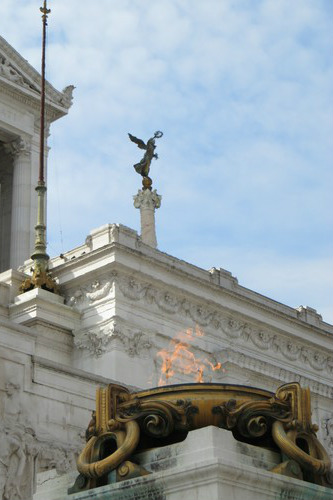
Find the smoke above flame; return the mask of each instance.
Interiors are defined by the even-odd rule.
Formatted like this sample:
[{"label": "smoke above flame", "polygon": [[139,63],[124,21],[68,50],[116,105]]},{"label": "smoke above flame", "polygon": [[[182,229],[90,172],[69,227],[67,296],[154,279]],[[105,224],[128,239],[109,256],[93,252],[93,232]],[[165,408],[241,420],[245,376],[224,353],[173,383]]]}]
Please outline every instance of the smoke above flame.
[{"label": "smoke above flame", "polygon": [[203,383],[205,372],[221,370],[224,371],[220,362],[214,363],[206,358],[195,357],[195,355],[191,349],[191,345],[193,341],[194,337],[203,337],[205,333],[197,326],[194,328],[189,328],[184,332],[180,332],[171,340],[167,349],[163,349],[156,354],[162,361],[161,372],[158,385],[162,386],[170,384],[175,374],[191,375],[193,381],[199,383]]}]

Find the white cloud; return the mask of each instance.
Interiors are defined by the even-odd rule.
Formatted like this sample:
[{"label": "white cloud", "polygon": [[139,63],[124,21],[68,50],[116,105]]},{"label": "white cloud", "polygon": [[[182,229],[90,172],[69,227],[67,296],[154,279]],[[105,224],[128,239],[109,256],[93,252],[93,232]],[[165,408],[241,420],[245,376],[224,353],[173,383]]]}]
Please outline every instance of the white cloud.
[{"label": "white cloud", "polygon": [[[243,277],[246,284],[294,306],[304,301],[323,312],[332,306],[331,256],[333,247],[331,198],[333,145],[331,139],[333,103],[331,93],[333,74],[332,54],[333,36],[331,28],[333,4],[313,0],[292,0],[269,1],[171,0],[100,0],[94,3],[75,0],[58,0],[52,3],[48,35],[48,78],[59,89],[70,83],[76,85],[74,104],[68,116],[52,126],[49,173],[49,212],[51,253],[60,252],[59,213],[60,208],[65,249],[80,244],[90,229],[107,222],[119,222],[138,228],[139,215],[132,205],[132,196],[141,184],[132,166],[140,157],[140,151],[128,141],[127,131],[146,139],[158,128],[166,133],[158,145],[160,159],[151,167],[155,186],[163,196],[162,206],[157,215],[160,248],[204,267],[218,264]],[[38,69],[40,64],[39,40],[41,27],[39,5],[29,0],[14,8],[11,0],[1,0],[0,15],[4,37]]]}]

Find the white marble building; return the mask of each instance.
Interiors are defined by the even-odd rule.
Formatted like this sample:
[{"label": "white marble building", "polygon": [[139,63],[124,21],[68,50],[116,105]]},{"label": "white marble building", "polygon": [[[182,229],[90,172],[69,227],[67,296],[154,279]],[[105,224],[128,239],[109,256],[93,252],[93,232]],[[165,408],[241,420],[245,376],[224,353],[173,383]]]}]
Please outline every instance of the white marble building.
[{"label": "white marble building", "polygon": [[[0,271],[11,268],[15,269],[31,255],[34,243],[34,233],[33,228],[36,223],[37,201],[35,189],[39,163],[40,109],[40,76],[37,71],[10,46],[4,39],[0,37],[0,184],[1,188],[0,201]],[[59,92],[47,83],[46,90],[46,131],[52,122],[67,114],[71,101],[71,86],[67,87],[63,92]]]},{"label": "white marble building", "polygon": [[[164,352],[172,353],[176,342],[183,343],[194,359],[185,373],[179,360],[174,363],[175,376],[161,375],[165,384],[194,381],[202,375],[204,381],[246,384],[274,391],[282,383],[295,381],[311,388],[313,421],[319,424],[319,436],[333,459],[333,326],[323,322],[320,314],[310,307],[291,308],[243,287],[231,273],[223,269],[204,270],[155,249],[153,208],[149,209],[148,233],[140,236],[133,230],[118,224],[108,224],[92,231],[81,246],[51,261],[50,268],[60,285],[61,297],[39,289],[19,295],[19,286],[30,271],[31,261],[26,261],[31,251],[36,210],[34,187],[37,178],[38,134],[38,74],[0,37],[0,166],[1,200],[0,349],[0,494],[4,499],[31,498],[36,487],[37,473],[41,482],[75,470],[75,458],[84,440],[84,433],[95,405],[95,387],[112,381],[138,388],[154,387],[159,383]],[[60,92],[47,85],[47,118],[49,123],[66,114],[71,102],[70,91]],[[254,496],[257,479],[252,476]],[[38,499],[52,498],[41,493]],[[214,443],[207,433],[207,442]],[[136,207],[140,206],[136,195]],[[171,494],[165,498],[177,498]]]}]

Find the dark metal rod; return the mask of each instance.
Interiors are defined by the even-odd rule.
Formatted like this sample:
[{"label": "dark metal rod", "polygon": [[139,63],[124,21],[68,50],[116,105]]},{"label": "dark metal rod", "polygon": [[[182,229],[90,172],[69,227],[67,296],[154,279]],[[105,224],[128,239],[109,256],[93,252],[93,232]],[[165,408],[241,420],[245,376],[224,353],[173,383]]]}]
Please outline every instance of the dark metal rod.
[{"label": "dark metal rod", "polygon": [[44,0],[44,5],[40,9],[43,14],[42,17],[43,26],[42,47],[41,80],[41,99],[40,122],[40,147],[39,170],[39,183],[44,183],[44,145],[45,123],[45,64],[46,42],[46,34],[47,18],[47,14],[51,11],[47,9],[46,0]]}]

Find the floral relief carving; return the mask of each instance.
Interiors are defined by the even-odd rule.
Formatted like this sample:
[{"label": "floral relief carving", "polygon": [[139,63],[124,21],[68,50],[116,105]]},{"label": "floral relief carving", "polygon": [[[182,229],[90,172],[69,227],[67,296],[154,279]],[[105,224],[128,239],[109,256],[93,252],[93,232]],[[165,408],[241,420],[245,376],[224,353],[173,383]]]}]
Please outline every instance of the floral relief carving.
[{"label": "floral relief carving", "polygon": [[324,370],[327,359],[327,356],[317,351],[310,351],[310,350],[306,348],[302,348],[301,351],[301,359],[309,364],[315,369],[320,371]]},{"label": "floral relief carving", "polygon": [[331,374],[333,373],[333,357],[331,356],[329,356],[326,361],[327,369],[328,373]]},{"label": "floral relief carving", "polygon": [[274,337],[274,336],[267,332],[263,330],[253,330],[251,335],[250,337],[252,341],[255,345],[261,349],[266,350],[267,350],[271,347]]},{"label": "floral relief carving", "polygon": [[290,361],[296,361],[310,365],[314,369],[320,371],[325,370],[329,373],[333,373],[333,357],[319,351],[313,352],[310,347],[306,348],[298,342],[295,342],[284,336],[271,333],[261,328],[260,329],[246,322],[230,317],[222,315],[217,311],[199,304],[192,303],[187,299],[181,298],[174,294],[166,290],[160,290],[154,287],[150,284],[140,283],[133,278],[128,277],[119,279],[119,286],[123,295],[133,300],[143,300],[150,304],[154,304],[163,311],[171,314],[180,313],[190,318],[200,326],[205,327],[210,327],[216,330],[223,332],[228,338],[247,342],[251,341],[259,349],[267,351],[271,349]]},{"label": "floral relief carving", "polygon": [[164,311],[169,313],[174,314],[179,311],[180,303],[179,299],[175,296],[163,290],[159,291],[157,295],[154,294],[154,290],[152,289],[147,290],[147,294],[150,294],[152,303],[154,300],[158,306]]},{"label": "floral relief carving", "polygon": [[[226,314],[222,314],[217,310],[199,303],[195,303],[168,290],[159,288],[149,283],[138,281],[136,277],[113,272],[107,279],[95,282],[86,287],[82,287],[70,294],[67,302],[80,310],[109,296],[113,288],[113,283],[116,283],[123,296],[133,301],[143,301],[151,306],[155,306],[169,315],[179,314],[191,319],[200,327],[210,328],[218,332],[222,332],[226,338],[240,342],[250,342],[261,350],[267,351],[271,350],[289,361],[305,364],[317,371],[325,371],[329,374],[333,374],[333,356],[318,350],[314,351],[311,346],[307,346],[286,336],[273,333]],[[83,333],[75,340],[83,345],[88,344],[94,353],[103,352],[107,349],[111,338],[115,339],[115,333],[99,329]]]},{"label": "floral relief carving", "polygon": [[93,328],[82,331],[76,332],[74,338],[74,343],[78,349],[87,349],[94,357],[98,358],[115,347],[115,343],[118,343],[123,351],[131,357],[137,357],[147,354],[153,345],[148,336],[143,332],[139,330],[133,331],[128,328],[123,328],[115,323],[111,325],[101,326],[97,326]]},{"label": "floral relief carving", "polygon": [[117,279],[117,283],[120,289],[124,296],[133,300],[139,300],[143,298],[147,293],[149,287],[139,283],[132,277],[124,277],[122,276]]},{"label": "floral relief carving", "polygon": [[73,292],[67,297],[67,304],[76,308],[80,310],[94,303],[107,297],[111,293],[112,289],[112,282],[103,280],[103,281],[96,280],[87,287],[81,287],[77,289]]},{"label": "floral relief carving", "polygon": [[274,350],[276,351],[280,351],[282,355],[290,361],[296,361],[300,356],[301,348],[298,344],[294,344],[289,340],[277,339],[276,335],[273,340],[273,344],[272,345]]},{"label": "floral relief carving", "polygon": [[198,324],[203,327],[210,325],[216,313],[210,311],[199,305],[192,304],[188,309],[190,317]]},{"label": "floral relief carving", "polygon": [[91,291],[86,291],[86,296],[90,303],[100,300],[104,298],[109,294],[112,284],[108,281],[104,284],[100,283],[97,279],[97,281],[93,282],[91,286]]},{"label": "floral relief carving", "polygon": [[221,317],[220,324],[221,322],[221,329],[225,332],[227,336],[233,339],[240,338],[245,333],[245,329],[246,325],[243,323],[232,318],[225,318]]},{"label": "floral relief carving", "polygon": [[115,338],[116,336],[115,330],[111,328],[102,328],[96,327],[91,329],[74,333],[74,343],[77,348],[81,349],[85,349],[89,351],[93,356],[97,358],[103,355],[108,349],[112,337]]}]

